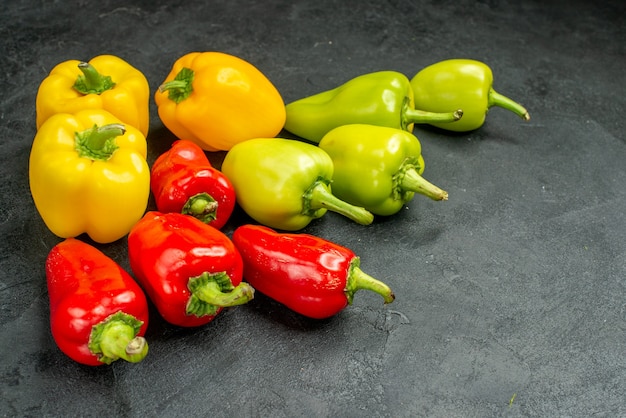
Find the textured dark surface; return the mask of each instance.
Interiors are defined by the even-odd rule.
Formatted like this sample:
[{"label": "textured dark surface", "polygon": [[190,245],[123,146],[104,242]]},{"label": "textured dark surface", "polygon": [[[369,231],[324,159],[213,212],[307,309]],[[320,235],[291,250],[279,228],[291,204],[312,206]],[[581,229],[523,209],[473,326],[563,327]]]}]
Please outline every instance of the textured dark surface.
[{"label": "textured dark surface", "polygon": [[[626,251],[625,34],[623,1],[373,1],[171,1],[44,2],[5,0],[0,21],[1,144],[0,182],[0,416],[165,416],[528,417],[626,417]],[[88,59],[106,52],[120,56],[144,72],[154,92],[176,58],[189,51],[220,50],[251,61],[274,82],[287,102],[335,86],[365,72],[393,69],[411,76],[420,68],[445,58],[465,57],[483,60],[493,68],[496,89],[526,105],[533,119],[526,123],[503,109],[493,109],[481,130],[457,136],[417,126],[427,165],[425,176],[451,193],[449,201],[440,203],[417,197],[397,215],[364,228],[331,213],[303,230],[351,247],[362,259],[362,270],[389,283],[398,299],[385,307],[378,296],[365,292],[357,293],[354,304],[332,319],[319,322],[302,318],[260,295],[248,305],[224,312],[211,325],[189,330],[166,325],[154,311],[147,335],[151,350],[144,362],[90,368],[73,363],[58,350],[50,335],[44,261],[49,249],[60,240],[48,231],[33,206],[28,185],[28,157],[35,130],[35,99],[38,85],[56,63],[69,59]],[[162,126],[151,101],[150,163],[172,143],[174,137]],[[128,269],[125,239],[98,247]],[[224,231],[248,220],[238,211]],[[210,155],[218,167],[223,154]]]}]

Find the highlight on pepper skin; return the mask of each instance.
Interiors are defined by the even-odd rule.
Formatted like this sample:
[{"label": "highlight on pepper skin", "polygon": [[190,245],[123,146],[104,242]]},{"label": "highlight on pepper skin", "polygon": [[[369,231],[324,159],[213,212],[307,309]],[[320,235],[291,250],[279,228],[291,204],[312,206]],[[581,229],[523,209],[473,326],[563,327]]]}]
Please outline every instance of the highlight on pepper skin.
[{"label": "highlight on pepper skin", "polygon": [[445,123],[454,123],[463,117],[463,110],[458,108],[437,112],[419,108],[414,102],[414,95],[409,79],[402,73],[395,71],[379,71],[358,76],[333,89],[294,101],[286,105],[286,115],[285,130],[317,144],[332,129],[349,124],[364,124],[394,128],[412,132],[414,124],[434,122]]},{"label": "highlight on pepper skin", "polygon": [[448,193],[422,177],[425,167],[419,140],[411,133],[399,129],[361,124],[353,124],[339,127],[332,130],[323,137],[318,146],[332,158],[334,166],[332,189],[336,196],[354,205],[361,206],[376,215],[389,216],[399,212],[417,193],[436,201],[448,200]]},{"label": "highlight on pepper skin", "polygon": [[413,76],[410,82],[414,95],[415,105],[423,109],[434,112],[443,112],[458,108],[463,109],[463,116],[461,120],[452,124],[445,124],[434,122],[426,122],[441,129],[458,132],[467,132],[480,128],[484,123],[490,107],[501,107],[516,114],[525,121],[531,120],[527,110],[520,104],[494,90],[492,70],[484,63],[469,59],[451,59],[438,62],[426,67]]},{"label": "highlight on pepper skin", "polygon": [[336,197],[332,192],[330,185],[333,178],[333,163],[327,153],[317,146],[302,141],[280,138],[257,138],[236,144],[226,155],[222,164],[222,171],[231,181],[236,191],[238,205],[252,218],[265,226],[288,231],[296,231],[304,228],[312,221],[323,217],[329,210],[339,214],[361,225],[370,225],[373,221],[374,215],[365,209],[348,203]]},{"label": "highlight on pepper skin", "polygon": [[241,253],[244,265],[244,277],[255,289],[300,314],[315,319],[324,319],[337,314],[351,304],[355,293],[363,289],[375,292],[382,297],[385,303],[392,303],[396,297],[385,283],[368,275],[359,268],[360,260],[352,250],[317,236],[299,233],[280,233],[270,228],[260,225],[245,224],[237,228],[233,234],[233,241]]}]

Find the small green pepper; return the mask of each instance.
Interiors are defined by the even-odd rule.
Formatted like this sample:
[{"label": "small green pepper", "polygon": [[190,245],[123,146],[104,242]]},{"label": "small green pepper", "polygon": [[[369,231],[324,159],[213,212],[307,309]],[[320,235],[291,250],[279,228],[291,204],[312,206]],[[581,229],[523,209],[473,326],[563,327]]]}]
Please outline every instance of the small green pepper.
[{"label": "small green pepper", "polygon": [[450,59],[433,64],[418,72],[410,81],[414,94],[415,106],[433,112],[445,112],[461,107],[463,111],[463,119],[453,124],[442,124],[435,122],[426,122],[429,124],[450,131],[465,132],[479,128],[483,125],[489,108],[496,106],[502,107],[515,113],[526,121],[531,120],[528,112],[523,106],[507,97],[496,92],[493,88],[493,75],[491,69],[483,62],[467,59]]},{"label": "small green pepper", "polygon": [[227,153],[221,167],[223,173],[231,180],[236,192],[236,199],[240,207],[252,218],[263,225],[276,229],[291,231],[302,229],[314,219],[322,217],[328,210],[336,212],[364,225],[370,224],[373,220],[374,216],[363,208],[354,206],[339,199],[333,195],[330,186],[334,168],[331,158],[321,149],[314,145],[295,140],[279,138],[258,138],[241,142],[233,146]]},{"label": "small green pepper", "polygon": [[333,89],[294,101],[286,105],[286,130],[305,139],[318,143],[325,134],[332,129],[342,125],[360,123],[397,128],[412,132],[414,123],[423,123],[436,122],[447,123],[459,120],[464,111],[455,109],[437,113],[416,109],[414,105],[413,92],[408,78],[403,74],[393,71],[381,71],[358,76]]},{"label": "small green pepper", "polygon": [[335,170],[332,184],[334,194],[339,198],[355,205],[362,206],[374,214],[386,216],[397,213],[408,202],[413,199],[415,193],[420,193],[434,200],[447,200],[448,193],[424,179],[421,175],[424,170],[424,162],[421,152],[421,144],[413,134],[399,129],[361,124],[353,124],[339,127],[332,130],[323,137],[318,146],[331,156]]}]

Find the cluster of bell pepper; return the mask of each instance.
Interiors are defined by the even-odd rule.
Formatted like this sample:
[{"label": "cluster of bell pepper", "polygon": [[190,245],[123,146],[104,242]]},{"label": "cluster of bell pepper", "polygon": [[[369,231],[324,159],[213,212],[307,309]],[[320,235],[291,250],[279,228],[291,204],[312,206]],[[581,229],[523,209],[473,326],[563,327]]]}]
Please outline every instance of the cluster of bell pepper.
[{"label": "cluster of bell pepper", "polygon": [[107,243],[122,238],[145,212],[148,203],[150,175],[146,160],[149,119],[149,84],[144,74],[122,59],[109,55],[101,55],[87,62],[71,60],[58,64],[41,83],[36,98],[37,132],[32,145],[29,164],[29,177],[31,193],[37,210],[50,230],[60,237],[72,237],[85,232],[97,243]]},{"label": "cluster of bell pepper", "polygon": [[[31,194],[42,219],[53,233],[64,239],[51,250],[46,261],[52,335],[60,349],[71,358],[86,365],[108,364],[120,358],[135,363],[147,355],[148,300],[152,302],[163,319],[176,326],[195,327],[210,323],[223,309],[251,302],[256,290],[304,316],[319,319],[331,317],[352,303],[354,293],[361,289],[374,291],[388,304],[396,298],[388,285],[360,270],[360,258],[350,249],[323,238],[299,232],[330,210],[362,225],[371,224],[376,216],[390,216],[401,210],[417,193],[438,201],[447,200],[448,193],[422,177],[425,166],[420,142],[413,133],[414,124],[425,123],[455,132],[480,128],[490,107],[501,106],[528,120],[528,112],[519,104],[493,90],[491,69],[474,60],[450,60],[434,64],[417,73],[411,80],[397,71],[384,71],[361,75],[336,88],[286,104],[272,82],[255,66],[237,57],[219,52],[193,52],[180,57],[154,95],[161,121],[178,139],[148,167],[147,160],[149,87],[142,73],[118,57],[103,55],[86,62],[70,60],[55,67],[41,84],[37,97],[37,132],[32,145],[29,168]],[[127,236],[131,275],[94,245],[113,242]],[[222,232],[237,204],[255,222],[236,226],[231,238]],[[227,151],[220,169],[212,166],[206,152]],[[278,137],[283,128],[301,139]],[[147,210],[150,193],[157,210]],[[78,239],[84,233],[94,244]]]},{"label": "cluster of bell pepper", "polygon": [[31,194],[36,208],[49,229],[64,240],[52,248],[46,260],[45,268],[50,306],[50,321],[52,336],[62,352],[75,361],[88,365],[109,364],[119,359],[134,362],[141,361],[148,354],[148,345],[144,337],[148,324],[149,308],[144,291],[131,275],[95,246],[76,238],[83,233],[96,243],[103,244],[122,239],[145,214],[150,192],[150,168],[146,160],[149,123],[149,84],[143,73],[121,58],[110,55],[100,55],[87,62],[71,60],[58,64],[40,84],[36,99],[36,133],[29,158],[29,181]]}]

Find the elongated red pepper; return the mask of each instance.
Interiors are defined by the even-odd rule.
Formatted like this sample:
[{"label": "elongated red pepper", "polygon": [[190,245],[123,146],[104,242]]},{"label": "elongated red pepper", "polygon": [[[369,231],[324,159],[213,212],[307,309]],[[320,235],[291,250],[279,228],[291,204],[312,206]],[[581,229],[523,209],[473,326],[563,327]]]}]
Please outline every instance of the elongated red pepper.
[{"label": "elongated red pepper", "polygon": [[171,149],[158,157],[151,169],[151,186],[152,192],[155,197],[157,209],[162,213],[177,212],[193,216],[219,229],[224,226],[233,212],[236,200],[235,191],[229,179],[220,171],[212,166],[202,148],[188,140],[177,140],[172,145]]},{"label": "elongated red pepper", "polygon": [[46,261],[46,272],[50,306],[50,318],[52,335],[57,345],[67,356],[80,363],[93,366],[108,364],[120,358],[130,362],[140,362],[148,353],[148,345],[143,337],[148,325],[148,309],[147,300],[142,290],[129,274],[110,258],[94,247],[75,238],[68,238],[51,249]]},{"label": "elongated red pepper", "polygon": [[391,303],[395,297],[390,288],[384,283],[366,274],[359,268],[360,260],[351,250],[337,244],[312,235],[291,233],[279,233],[265,226],[253,225],[242,225],[236,229],[233,235],[233,241],[241,253],[244,264],[244,278],[257,290],[269,297],[285,305],[292,310],[308,317],[320,319],[335,315],[352,303],[354,293],[361,289],[371,290],[381,295],[386,303]]},{"label": "elongated red pepper", "polygon": [[153,211],[147,213],[131,230],[128,237],[129,260],[132,270],[163,318],[172,324],[185,327],[193,327],[210,323],[223,308],[243,304],[253,299],[254,290],[248,283],[242,282],[243,264],[240,254],[230,239],[219,230],[193,217],[177,213],[169,213],[165,214]]}]

